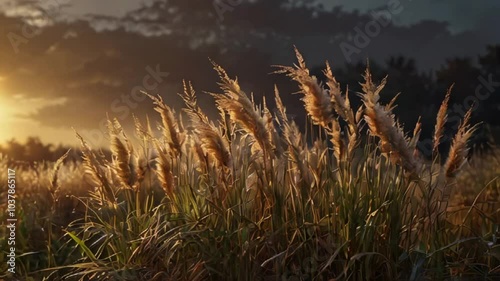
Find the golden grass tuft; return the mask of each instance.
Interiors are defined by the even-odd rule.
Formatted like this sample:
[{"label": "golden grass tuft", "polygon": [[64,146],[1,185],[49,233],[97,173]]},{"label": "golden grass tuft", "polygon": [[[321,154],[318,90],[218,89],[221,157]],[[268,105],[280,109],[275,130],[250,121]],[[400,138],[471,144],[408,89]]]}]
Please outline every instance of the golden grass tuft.
[{"label": "golden grass tuft", "polygon": [[[347,132],[348,134],[347,149],[347,153],[346,157],[350,159],[353,155],[355,148],[359,145],[358,130],[358,125],[359,121],[356,120],[353,110],[350,103],[349,96],[349,90],[348,86],[345,94],[345,98],[342,96],[340,88],[340,83],[336,81],[335,77],[334,77],[329,63],[326,61],[326,69],[323,71],[327,79],[327,85],[329,89],[329,93],[332,101],[333,107],[338,115],[344,119],[348,123],[348,128]],[[336,150],[343,150],[343,143],[339,143],[339,148]],[[333,124],[333,126],[338,127],[338,131],[340,131],[338,124]],[[339,138],[332,135],[333,138]],[[341,153],[338,153],[340,158]],[[334,129],[332,132],[336,132]]]},{"label": "golden grass tuft", "polygon": [[299,51],[295,47],[295,53],[299,63],[295,67],[281,66],[276,66],[281,69],[274,73],[284,73],[293,80],[299,83],[300,90],[304,97],[302,98],[306,111],[315,124],[322,126],[323,128],[327,128],[333,117],[333,109],[330,96],[327,90],[326,90],[320,85],[315,77],[310,75],[303,58]]},{"label": "golden grass tuft", "polygon": [[198,106],[194,89],[191,83],[184,82],[184,93],[181,95],[187,107],[183,109],[188,115],[195,133],[197,134],[197,138],[200,142],[204,152],[212,157],[221,165],[228,167],[230,167],[232,163],[229,150],[229,145],[226,139],[222,137],[220,130],[211,122],[209,121],[207,116],[202,111],[200,107]]},{"label": "golden grass tuft", "polygon": [[61,191],[61,187],[59,182],[58,173],[65,160],[68,156],[71,149],[69,149],[66,153],[59,158],[55,163],[50,177],[50,185],[49,187],[50,193],[52,197],[53,202],[55,202],[59,199]]},{"label": "golden grass tuft", "polygon": [[104,166],[98,157],[89,145],[80,134],[76,133],[77,138],[81,141],[82,156],[83,162],[82,164],[84,168],[85,174],[88,175],[95,189],[91,195],[100,202],[98,204],[104,205],[111,202],[112,203],[116,202],[116,199],[114,189],[110,181],[106,175],[106,170]]},{"label": "golden grass tuft", "polygon": [[241,89],[238,83],[237,79],[230,79],[224,69],[213,62],[214,68],[218,74],[221,80],[220,85],[225,94],[212,94],[216,101],[218,107],[219,107],[229,114],[230,118],[233,123],[237,124],[256,141],[264,152],[270,153],[273,147],[271,138],[266,127],[266,122],[262,116],[258,114],[253,103]]},{"label": "golden grass tuft", "polygon": [[174,195],[175,187],[174,176],[172,170],[172,166],[171,162],[172,160],[168,157],[168,153],[165,149],[161,147],[159,143],[156,142],[155,145],[157,152],[158,152],[156,164],[156,169],[155,171],[162,188],[165,193],[169,198],[173,199],[175,194]]},{"label": "golden grass tuft", "polygon": [[[123,188],[130,188],[134,181],[131,168],[132,151],[132,147],[126,138],[126,136],[119,122],[116,119],[112,121],[108,119],[108,128],[111,136],[111,150],[113,157],[113,164],[114,170],[117,176],[119,181]],[[120,138],[122,137],[125,139],[126,143]]]},{"label": "golden grass tuft", "polygon": [[380,94],[386,83],[386,77],[378,86],[373,83],[371,73],[367,67],[365,74],[365,83],[362,84],[364,95],[362,96],[365,107],[365,119],[371,134],[380,138],[381,143],[380,147],[382,152],[386,153],[391,161],[396,164],[400,164],[407,171],[414,174],[418,174],[421,167],[421,163],[413,157],[413,152],[407,142],[402,129],[396,121],[393,114],[389,111],[387,107],[384,107],[379,104]]},{"label": "golden grass tuft", "polygon": [[162,122],[162,132],[164,133],[164,137],[169,146],[171,151],[175,154],[179,154],[181,151],[181,135],[178,126],[175,118],[174,117],[174,113],[172,109],[164,103],[162,97],[159,95],[156,97],[144,92],[143,93],[152,99],[155,105],[155,110],[160,113]]},{"label": "golden grass tuft", "polygon": [[467,161],[468,150],[467,143],[472,136],[477,127],[476,125],[472,126],[470,124],[470,120],[472,112],[472,106],[466,113],[459,127],[457,132],[454,137],[452,143],[444,168],[445,173],[446,177],[454,177],[461,168]]},{"label": "golden grass tuft", "polygon": [[444,99],[441,105],[437,115],[433,139],[433,153],[438,152],[438,147],[440,143],[442,137],[444,133],[444,125],[446,124],[448,116],[447,112],[448,108],[448,105],[452,89],[453,89],[453,84],[448,90]]}]

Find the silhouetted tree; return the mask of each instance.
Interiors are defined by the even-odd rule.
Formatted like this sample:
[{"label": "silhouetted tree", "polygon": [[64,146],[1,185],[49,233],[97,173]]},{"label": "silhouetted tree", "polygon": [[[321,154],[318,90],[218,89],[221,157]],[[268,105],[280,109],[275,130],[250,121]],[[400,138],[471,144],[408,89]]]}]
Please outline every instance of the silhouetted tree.
[{"label": "silhouetted tree", "polygon": [[484,99],[481,102],[480,114],[484,121],[494,126],[500,126],[500,49],[500,45],[487,46],[488,52],[483,56],[479,56],[479,63],[481,66],[481,72],[482,78],[480,83],[484,81],[482,89],[480,91],[480,97]]}]

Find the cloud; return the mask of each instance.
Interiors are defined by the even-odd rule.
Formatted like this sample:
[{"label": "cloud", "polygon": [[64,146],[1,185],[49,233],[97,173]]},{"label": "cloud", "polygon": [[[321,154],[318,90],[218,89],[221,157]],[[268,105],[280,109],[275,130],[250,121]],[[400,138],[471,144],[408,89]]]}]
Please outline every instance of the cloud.
[{"label": "cloud", "polygon": [[120,1],[119,5],[115,2],[111,1],[93,0],[73,0],[72,6],[68,11],[69,13],[78,14],[97,14],[117,16],[122,17],[128,12],[139,8],[143,2],[134,0],[130,1]]}]

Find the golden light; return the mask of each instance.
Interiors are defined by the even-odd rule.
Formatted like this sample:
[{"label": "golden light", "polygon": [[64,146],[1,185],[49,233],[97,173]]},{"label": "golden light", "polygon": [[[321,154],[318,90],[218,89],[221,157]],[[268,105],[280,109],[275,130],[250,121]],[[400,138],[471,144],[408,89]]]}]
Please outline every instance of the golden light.
[{"label": "golden light", "polygon": [[6,78],[0,75],[0,144],[4,142],[9,139],[9,136],[13,129],[12,122],[12,115],[13,111],[12,109],[12,105],[8,103],[8,97],[4,90],[2,86],[2,82],[6,80]]},{"label": "golden light", "polygon": [[4,144],[9,140],[14,139],[23,141],[30,136],[35,136],[39,137],[44,141],[58,143],[63,137],[73,139],[74,136],[73,131],[56,128],[52,128],[41,125],[40,121],[32,118],[28,115],[34,114],[39,110],[47,106],[64,104],[67,99],[63,98],[48,99],[40,98],[31,98],[21,94],[10,94],[2,84],[7,78],[0,76],[0,145]]},{"label": "golden light", "polygon": [[13,129],[11,123],[9,111],[8,107],[7,107],[3,96],[1,92],[0,95],[0,144],[4,142],[9,139],[8,136],[12,130]]}]

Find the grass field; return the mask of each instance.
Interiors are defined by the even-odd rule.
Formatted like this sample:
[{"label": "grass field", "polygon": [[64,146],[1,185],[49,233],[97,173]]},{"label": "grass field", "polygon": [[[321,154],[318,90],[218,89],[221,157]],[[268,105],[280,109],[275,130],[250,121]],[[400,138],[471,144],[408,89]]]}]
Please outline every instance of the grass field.
[{"label": "grass field", "polygon": [[[219,120],[209,120],[197,103],[195,91],[190,83],[185,83],[183,119],[158,97],[149,96],[159,114],[159,126],[134,118],[136,132],[125,132],[117,119],[108,122],[112,159],[107,159],[80,137],[83,156],[82,163],[66,162],[64,155],[57,163],[38,163],[35,167],[7,167],[8,159],[0,159],[0,171],[15,168],[17,185],[16,277],[25,280],[499,280],[500,276],[500,245],[498,241],[500,217],[500,153],[494,149],[486,155],[476,155],[468,161],[468,143],[476,127],[469,122],[471,110],[464,116],[447,154],[440,153],[438,149],[447,121],[448,92],[439,111],[434,129],[432,159],[424,159],[417,147],[421,129],[418,123],[411,133],[405,133],[392,112],[395,102],[385,105],[378,102],[386,80],[374,83],[368,68],[362,82],[363,93],[342,92],[329,67],[325,69],[327,84],[322,86],[310,74],[301,56],[297,51],[298,64],[292,67],[278,67],[277,72],[287,75],[299,86],[310,123],[306,134],[289,118],[281,100],[285,95],[275,91],[276,113],[271,113],[265,101],[254,101],[219,65],[213,64],[220,77],[221,93],[212,93],[220,113]],[[7,260],[7,228],[3,225],[0,231],[1,260]],[[2,198],[7,198],[7,173],[1,173]],[[350,99],[362,99],[361,108],[351,108]],[[2,272],[8,271],[5,261],[0,266]],[[6,214],[2,213],[2,225],[7,221]],[[5,280],[18,280],[6,275]]]}]

